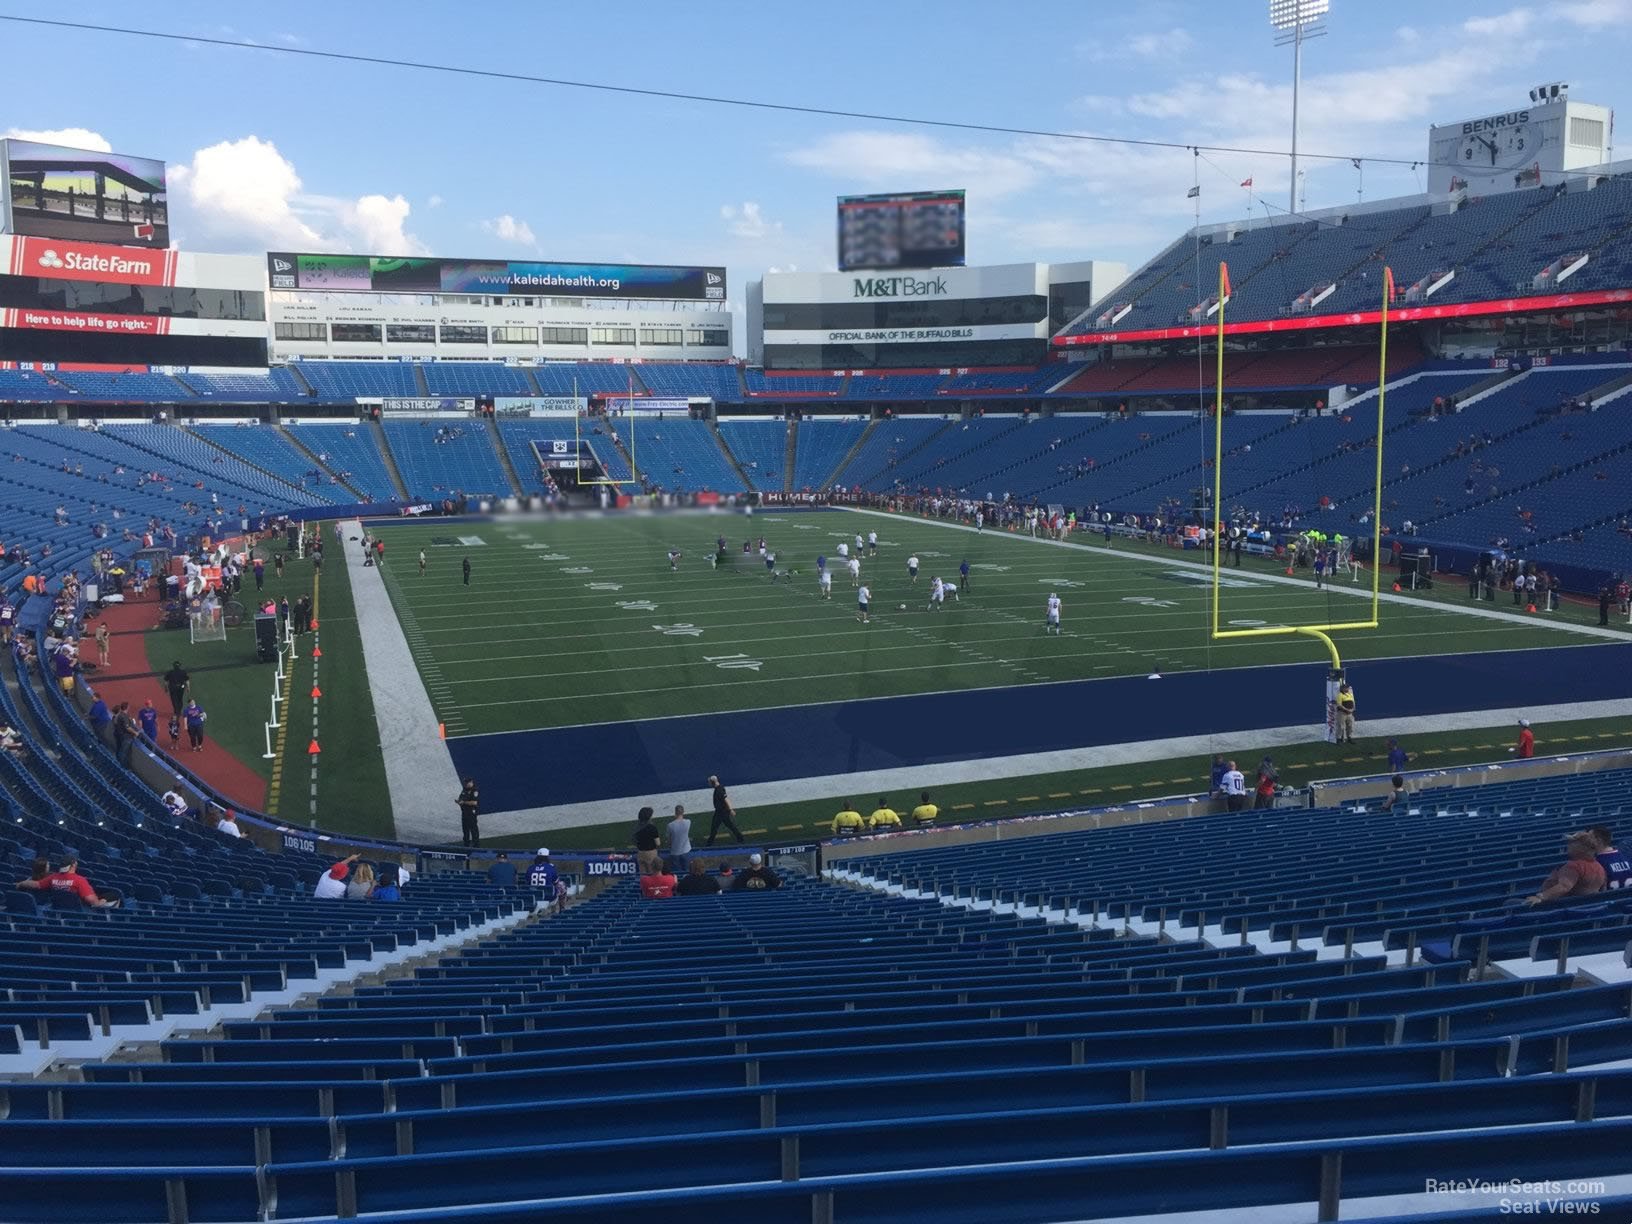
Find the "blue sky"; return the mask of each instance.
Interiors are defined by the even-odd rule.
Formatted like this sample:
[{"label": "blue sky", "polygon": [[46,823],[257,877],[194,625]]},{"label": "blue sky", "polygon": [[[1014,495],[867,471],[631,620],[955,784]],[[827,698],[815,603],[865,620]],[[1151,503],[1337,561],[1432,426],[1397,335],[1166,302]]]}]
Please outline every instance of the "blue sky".
[{"label": "blue sky", "polygon": [[[859,191],[968,188],[970,263],[1101,258],[1139,265],[1190,223],[1185,190],[1199,167],[1203,220],[1242,216],[1249,203],[1243,178],[1275,209],[1287,203],[1286,158],[1215,153],[1197,168],[1189,153],[791,115],[277,56],[271,53],[2,24],[8,80],[0,94],[0,132],[51,134],[170,161],[175,238],[185,248],[230,252],[284,248],[728,265],[732,298],[767,268],[818,270],[834,265],[833,197]],[[177,0],[140,7],[82,0],[61,16],[266,44],[348,51],[623,84],[1061,131],[1285,149],[1290,129],[1290,51],[1276,48],[1259,0],[1101,2],[835,0],[823,5],[711,0],[682,4],[483,0],[482,4],[285,0],[277,6]],[[1361,157],[1425,158],[1427,125],[1521,106],[1531,85],[1566,78],[1579,99],[1626,110],[1632,0],[1569,0],[1510,4],[1333,0],[1329,34],[1306,48],[1301,149]],[[1362,178],[1344,163],[1305,163],[1310,208],[1354,200]],[[1368,164],[1362,179],[1366,199],[1420,191],[1420,171]],[[0,13],[44,15],[49,9],[0,0]]]}]

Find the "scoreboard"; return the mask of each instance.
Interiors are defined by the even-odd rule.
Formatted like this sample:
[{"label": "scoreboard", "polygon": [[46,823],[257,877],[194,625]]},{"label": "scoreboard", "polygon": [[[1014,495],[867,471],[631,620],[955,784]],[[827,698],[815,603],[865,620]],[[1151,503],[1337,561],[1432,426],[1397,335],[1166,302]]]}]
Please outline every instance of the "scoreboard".
[{"label": "scoreboard", "polygon": [[963,190],[839,197],[838,203],[838,265],[841,270],[962,266],[965,262],[965,194]]}]

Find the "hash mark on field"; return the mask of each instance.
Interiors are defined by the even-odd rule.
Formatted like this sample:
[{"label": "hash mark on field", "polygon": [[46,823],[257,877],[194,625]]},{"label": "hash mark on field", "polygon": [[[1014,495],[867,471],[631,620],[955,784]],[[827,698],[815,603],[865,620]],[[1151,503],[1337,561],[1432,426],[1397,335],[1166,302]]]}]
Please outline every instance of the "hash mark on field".
[{"label": "hash mark on field", "polygon": [[1009,801],[1004,799],[998,799],[996,800],[984,801],[984,806],[1003,806],[1007,805]]},{"label": "hash mark on field", "polygon": [[1092,795],[1102,793],[1102,788],[1081,789],[1078,793],[1082,795]]},{"label": "hash mark on field", "polygon": [[797,831],[805,829],[807,826],[799,824],[777,826],[779,831]]},{"label": "hash mark on field", "polygon": [[765,834],[770,830],[761,828],[762,829],[746,829],[743,831],[745,835],[760,835]]},{"label": "hash mark on field", "polygon": [[1134,789],[1134,784],[1117,784],[1109,788],[1113,791],[1121,791]]},{"label": "hash mark on field", "polygon": [[1066,791],[1068,792],[1053,792],[1048,794],[1047,797],[1052,799],[1057,798],[1067,798],[1072,797],[1072,792]]},{"label": "hash mark on field", "polygon": [[952,810],[960,811],[972,809],[976,806],[972,803],[964,803],[960,804],[952,805]]},{"label": "hash mark on field", "polygon": [[1034,802],[1039,800],[1042,797],[1038,795],[1024,795],[1016,797],[1016,802]]}]

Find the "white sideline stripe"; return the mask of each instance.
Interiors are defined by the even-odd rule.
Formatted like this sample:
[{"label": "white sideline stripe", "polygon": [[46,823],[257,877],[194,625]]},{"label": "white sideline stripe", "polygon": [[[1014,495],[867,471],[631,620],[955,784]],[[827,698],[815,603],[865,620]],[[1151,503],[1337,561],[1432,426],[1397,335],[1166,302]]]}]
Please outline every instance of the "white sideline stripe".
[{"label": "white sideline stripe", "polygon": [[[847,790],[864,795],[913,793],[946,785],[1184,758],[1199,762],[1215,751],[1233,750],[1230,745],[1248,743],[1255,748],[1321,741],[1326,725],[1322,722],[1206,736],[1189,736],[849,773],[837,773],[735,786],[725,777],[740,825],[754,823],[753,807],[831,797]],[[484,835],[506,835],[619,821],[638,806],[649,804],[664,812],[684,803],[698,825],[710,818],[709,792],[700,779],[698,789],[660,794],[644,794],[482,815]],[[1632,698],[1594,702],[1487,710],[1363,722],[1360,728],[1366,736],[1410,736],[1450,730],[1514,727],[1520,717],[1537,722],[1632,716]],[[1133,795],[1107,791],[1098,795],[1056,805],[1060,811],[1133,801]],[[964,823],[948,812],[942,824]],[[1373,771],[1357,766],[1357,772],[1383,772],[1380,759]],[[984,818],[979,809],[967,815],[970,821]]]},{"label": "white sideline stripe", "polygon": [[[1542,620],[1523,614],[1450,603],[1432,604],[1384,589],[1380,594],[1381,601],[1418,609],[1430,606],[1470,617],[1501,620],[1533,627],[1623,642],[1631,640],[1625,632],[1603,627]],[[1173,558],[1159,558],[1114,548],[1089,548],[1062,541],[1034,538],[1026,534],[994,531],[994,535],[1051,547],[1078,547],[1093,556],[1136,562],[1177,566],[1208,574],[1212,573],[1213,565]],[[904,520],[945,529],[974,533],[976,528],[957,523],[855,507],[838,507],[848,513],[899,521]],[[1243,580],[1311,589],[1309,580],[1273,574],[1236,572],[1229,575]],[[1336,583],[1322,589],[1349,597],[1370,599],[1370,589]]]},{"label": "white sideline stripe", "polygon": [[351,541],[362,536],[361,523],[353,519],[343,524],[343,550],[360,624],[369,627],[360,635],[397,839],[432,844],[447,841],[453,800],[460,790],[459,778],[445,743],[438,737],[438,719],[385,584],[381,567],[363,565],[362,548]]}]

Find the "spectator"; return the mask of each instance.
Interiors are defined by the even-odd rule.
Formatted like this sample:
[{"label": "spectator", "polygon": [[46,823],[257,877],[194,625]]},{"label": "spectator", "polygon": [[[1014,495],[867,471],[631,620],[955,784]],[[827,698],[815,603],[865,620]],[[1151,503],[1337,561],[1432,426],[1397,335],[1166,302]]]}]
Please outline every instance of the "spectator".
[{"label": "spectator", "polygon": [[1406,798],[1407,792],[1404,776],[1397,773],[1392,776],[1390,783],[1390,791],[1383,804],[1384,810],[1391,810],[1401,801]]},{"label": "spectator", "polygon": [[114,748],[113,729],[113,714],[105,699],[99,693],[90,708],[87,716],[93,731],[102,742],[110,748]]},{"label": "spectator", "polygon": [[28,878],[16,882],[14,887],[27,890],[38,890],[45,887],[44,881],[50,873],[49,861],[42,857],[36,857],[31,864],[31,873]]},{"label": "spectator", "polygon": [[1569,833],[1566,838],[1567,861],[1548,875],[1541,890],[1525,899],[1527,905],[1533,906],[1565,898],[1572,898],[1596,894],[1604,889],[1606,880],[1605,869],[1596,856],[1598,842],[1589,832]]},{"label": "spectator", "polygon": [[528,869],[527,883],[538,895],[546,908],[553,905],[565,895],[565,884],[560,880],[558,870],[550,859],[550,850],[546,847],[540,847],[536,852],[535,859]]},{"label": "spectator", "polygon": [[479,790],[473,777],[464,779],[463,787],[456,801],[461,813],[462,842],[465,847],[479,847]]},{"label": "spectator", "polygon": [[204,725],[207,715],[194,698],[187,705],[182,712],[188,735],[190,747],[193,752],[202,752],[204,744]]},{"label": "spectator", "polygon": [[1356,706],[1355,697],[1351,687],[1345,679],[1339,686],[1335,702],[1337,743],[1353,742],[1355,728]]},{"label": "spectator", "polygon": [[501,888],[513,888],[517,882],[517,873],[515,865],[510,861],[507,854],[501,853],[496,861],[491,864],[487,872],[487,877],[490,883]]},{"label": "spectator", "polygon": [[1228,810],[1233,812],[1243,810],[1246,802],[1245,776],[1237,769],[1234,760],[1226,761],[1226,769],[1221,778],[1221,791],[1225,798]]},{"label": "spectator", "polygon": [[712,790],[713,817],[707,842],[708,847],[713,845],[719,829],[722,824],[735,836],[738,844],[743,844],[744,838],[734,819],[734,808],[730,802],[725,787],[718,777],[711,775],[707,781]]},{"label": "spectator", "polygon": [[236,821],[235,813],[231,808],[224,810],[216,825],[216,831],[221,834],[234,839],[241,839],[243,834]]},{"label": "spectator", "polygon": [[1266,755],[1260,763],[1255,790],[1254,809],[1262,809],[1273,807],[1279,775],[1270,757]]},{"label": "spectator", "polygon": [[931,802],[931,797],[928,791],[921,792],[919,805],[913,808],[911,815],[915,825],[921,827],[933,824],[937,818],[939,810],[937,806]]},{"label": "spectator", "polygon": [[126,768],[130,767],[132,753],[139,731],[135,718],[131,715],[128,702],[121,702],[114,715],[113,732],[115,756],[119,763]]},{"label": "spectator", "polygon": [[1230,765],[1221,754],[1215,754],[1211,766],[1209,791],[1213,796],[1223,796],[1222,780]]},{"label": "spectator", "polygon": [[898,829],[902,826],[899,816],[890,806],[886,796],[880,796],[877,807],[870,815],[868,821],[869,831],[878,831],[882,829]]},{"label": "spectator", "polygon": [[56,872],[46,875],[38,886],[43,891],[72,894],[87,906],[94,908],[112,908],[120,904],[115,900],[106,900],[100,897],[87,879],[79,874],[77,859],[71,858],[62,863]]},{"label": "spectator", "polygon": [[190,810],[188,800],[172,787],[166,791],[160,799],[173,818],[179,821],[187,816]]},{"label": "spectator", "polygon": [[763,862],[763,857],[758,851],[749,855],[749,867],[735,878],[732,890],[762,890],[779,888],[782,882],[779,876]]},{"label": "spectator", "polygon": [[683,872],[687,870],[692,850],[690,839],[691,821],[686,815],[683,805],[677,804],[670,822],[666,829],[670,871]]},{"label": "spectator", "polygon": [[137,716],[141,733],[150,743],[157,744],[158,734],[158,715],[151,699],[145,699]]},{"label": "spectator", "polygon": [[676,877],[663,868],[654,849],[653,854],[654,871],[647,873],[643,873],[639,879],[640,890],[644,899],[668,899],[674,897],[677,884]]},{"label": "spectator", "polygon": [[355,853],[343,860],[332,865],[319,879],[314,888],[314,897],[318,899],[344,899],[347,893],[345,881],[350,871],[350,865],[361,856]]},{"label": "spectator", "polygon": [[1610,829],[1604,826],[1596,826],[1588,830],[1596,844],[1596,857],[1605,872],[1605,888],[1611,890],[1632,889],[1632,862],[1625,853],[1615,847]]},{"label": "spectator", "polygon": [[27,755],[21,734],[17,729],[7,724],[0,724],[0,750],[21,757]]},{"label": "spectator", "polygon": [[374,888],[375,876],[373,867],[367,863],[361,863],[356,868],[346,886],[344,895],[346,900],[369,900]]},{"label": "spectator", "polygon": [[1387,764],[1391,772],[1398,773],[1403,772],[1409,762],[1409,755],[1399,744],[1397,739],[1391,737],[1388,741]]},{"label": "spectator", "polygon": [[721,886],[717,878],[708,874],[702,860],[691,860],[687,873],[675,886],[675,894],[682,896],[708,895],[721,893]]},{"label": "spectator", "polygon": [[110,666],[110,659],[111,635],[108,624],[104,621],[99,624],[95,632],[95,641],[98,649],[99,667],[106,668]]},{"label": "spectator", "polygon": [[866,821],[855,808],[851,800],[845,799],[841,809],[834,817],[831,824],[831,833],[837,837],[846,837],[859,835],[866,830]]},{"label": "spectator", "polygon": [[401,896],[397,873],[395,869],[388,865],[382,867],[377,884],[370,899],[377,901],[392,902],[400,901]]},{"label": "spectator", "polygon": [[648,805],[639,809],[636,828],[633,837],[639,874],[644,877],[657,874],[660,864],[660,857],[658,849],[661,839],[660,831],[653,821],[654,809]]},{"label": "spectator", "polygon": [[1518,759],[1533,759],[1535,739],[1528,720],[1520,719],[1519,724],[1520,729],[1517,742],[1513,750]]}]

